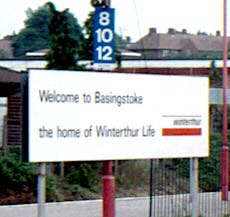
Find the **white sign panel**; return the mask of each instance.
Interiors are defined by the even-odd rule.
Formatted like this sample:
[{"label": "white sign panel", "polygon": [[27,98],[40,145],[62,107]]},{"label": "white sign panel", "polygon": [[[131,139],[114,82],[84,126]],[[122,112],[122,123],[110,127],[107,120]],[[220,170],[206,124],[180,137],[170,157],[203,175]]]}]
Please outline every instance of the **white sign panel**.
[{"label": "white sign panel", "polygon": [[111,73],[64,71],[33,70],[29,71],[29,161],[36,162],[102,160],[125,159],[197,157],[209,156],[209,128],[208,124],[209,114],[209,86],[208,78],[204,77],[169,76]]}]

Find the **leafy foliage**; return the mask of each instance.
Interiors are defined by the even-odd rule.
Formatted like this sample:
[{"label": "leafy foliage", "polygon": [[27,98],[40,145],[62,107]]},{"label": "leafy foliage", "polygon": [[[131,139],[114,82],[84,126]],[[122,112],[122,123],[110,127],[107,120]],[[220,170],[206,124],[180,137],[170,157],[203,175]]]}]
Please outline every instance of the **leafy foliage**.
[{"label": "leafy foliage", "polygon": [[96,175],[94,171],[90,165],[90,164],[85,163],[81,163],[78,168],[72,171],[67,174],[66,179],[69,184],[76,184],[76,183],[80,186],[91,189],[92,190],[94,189],[96,182]]},{"label": "leafy foliage", "polygon": [[[210,155],[208,158],[204,158],[199,160],[199,186],[202,191],[214,191],[219,190],[220,186],[220,159],[222,142],[222,138],[220,133],[216,133],[210,136]],[[181,159],[177,160],[177,162],[178,167],[177,168],[179,171],[181,176],[189,178],[189,160],[185,159]]]},{"label": "leafy foliage", "polygon": [[63,200],[61,195],[59,191],[61,189],[60,184],[57,178],[54,176],[47,175],[46,178],[46,200],[51,202],[52,201],[61,201]]},{"label": "leafy foliage", "polygon": [[220,159],[222,142],[222,138],[220,134],[216,133],[216,134],[211,135],[210,140],[211,140],[210,147],[210,156],[207,158],[201,159],[199,163],[199,168],[200,174],[199,172],[200,184],[200,188],[206,191],[212,191],[219,190],[220,186]]},{"label": "leafy foliage", "polygon": [[82,30],[76,19],[74,17],[67,9],[61,12],[56,10],[54,4],[50,3],[47,3],[50,13],[51,13],[51,17],[48,28],[49,32],[49,51],[46,58],[48,62],[47,68],[54,69],[76,69],[76,61],[78,57],[79,59],[81,49],[81,45],[80,41],[84,38],[82,32]]},{"label": "leafy foliage", "polygon": [[90,12],[88,16],[88,17],[84,23],[85,37],[85,42],[83,46],[84,46],[84,52],[82,56],[86,59],[93,59],[93,44],[94,24],[94,12]]},{"label": "leafy foliage", "polygon": [[30,10],[32,9],[28,9],[27,14],[27,19],[25,22],[25,26],[19,33],[14,36],[12,47],[13,46],[14,57],[24,57],[27,51],[28,52],[29,52],[47,48],[48,46],[48,24],[51,17],[51,14],[47,6],[48,5],[44,5],[40,7],[35,11]]},{"label": "leafy foliage", "polygon": [[1,191],[8,188],[16,188],[22,185],[34,186],[36,182],[36,168],[34,165],[26,163],[21,162],[19,155],[17,152],[9,152],[6,154],[2,154],[0,158],[0,181],[1,179],[0,185]]},{"label": "leafy foliage", "polygon": [[[36,202],[36,190],[37,170],[38,172],[37,164],[25,163],[21,162],[20,155],[17,151],[12,151],[0,155],[0,183],[1,203],[5,204],[18,203],[20,198],[21,203]],[[98,181],[97,172],[94,170],[92,165],[88,163],[81,163],[75,166],[69,171],[64,179],[62,179],[55,175],[46,175],[46,197],[47,201],[62,201],[67,198],[72,199],[81,199],[88,198],[89,196],[93,197],[94,192],[98,191]],[[19,198],[13,198],[15,194]]]},{"label": "leafy foliage", "polygon": [[221,70],[219,70],[217,69],[215,61],[212,61],[210,65],[210,73],[209,71],[210,85],[212,87],[220,87],[222,86],[222,82],[223,76]]},{"label": "leafy foliage", "polygon": [[[77,19],[67,9],[63,11],[57,11],[53,3],[49,2],[34,11],[30,9],[27,10],[27,18],[25,22],[25,26],[19,33],[14,35],[12,44],[14,56],[18,58],[22,58],[25,57],[26,53],[43,49],[51,49],[46,59],[49,61],[48,68],[59,69],[76,69],[76,60],[83,59],[93,59],[93,48],[94,12],[90,12],[87,19],[84,23],[83,29],[78,23]],[[128,42],[116,33],[115,35],[115,39],[117,51],[121,48],[125,48]],[[120,52],[116,52],[118,56]],[[1,52],[0,55],[4,55]]]}]

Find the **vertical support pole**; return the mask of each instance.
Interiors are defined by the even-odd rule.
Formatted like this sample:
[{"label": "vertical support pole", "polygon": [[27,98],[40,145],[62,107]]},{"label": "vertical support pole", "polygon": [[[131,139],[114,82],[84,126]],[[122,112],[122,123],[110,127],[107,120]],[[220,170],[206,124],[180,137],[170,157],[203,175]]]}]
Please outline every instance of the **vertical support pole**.
[{"label": "vertical support pole", "polygon": [[196,158],[191,158],[190,161],[190,191],[192,203],[192,217],[198,217],[199,213],[199,208],[198,191],[198,187],[199,183],[198,178],[198,159]]},{"label": "vertical support pole", "polygon": [[103,189],[102,193],[103,199],[103,217],[115,217],[115,179],[113,175],[112,174],[112,161],[105,161],[103,164],[103,172],[102,183]]},{"label": "vertical support pole", "polygon": [[228,108],[227,99],[228,79],[228,70],[227,66],[228,54],[228,49],[227,28],[227,0],[223,0],[223,9],[224,13],[223,20],[223,27],[224,31],[223,42],[223,143],[221,157],[221,176],[222,196],[222,200],[227,202],[228,198],[228,194],[229,174],[229,157],[228,136]]},{"label": "vertical support pole", "polygon": [[60,174],[61,178],[64,178],[65,172],[65,164],[66,163],[62,162],[60,164]]},{"label": "vertical support pole", "polygon": [[46,192],[45,180],[46,168],[46,163],[40,163],[39,166],[38,183],[37,192],[38,208],[38,217],[45,217],[45,208]]},{"label": "vertical support pole", "polygon": [[225,145],[224,144],[222,148],[221,159],[221,178],[222,194],[222,201],[228,201],[228,191],[229,175],[228,173],[229,169],[229,148]]},{"label": "vertical support pole", "polygon": [[153,199],[153,161],[151,158],[150,163],[150,181],[149,192],[150,190],[149,194],[150,192],[149,197],[150,197],[149,204],[149,217],[153,217],[152,216],[153,205],[152,207]]},{"label": "vertical support pole", "polygon": [[21,132],[22,156],[22,160],[26,162],[30,161],[29,160],[29,150],[28,137],[29,139],[28,131],[29,127],[28,116],[29,112],[28,111],[28,84],[28,74],[24,73],[22,76],[21,85],[21,94],[22,98],[21,109],[22,114],[21,121],[22,121],[21,125],[22,127]]},{"label": "vertical support pole", "polygon": [[194,190],[193,191],[194,186],[193,179],[193,159],[192,158],[188,159],[190,160],[189,163],[190,169],[189,167],[189,171],[190,183],[189,181],[190,187],[190,202],[192,202],[192,194]]},{"label": "vertical support pole", "polygon": [[[113,164],[112,161],[104,161],[103,166],[103,175],[102,180],[103,190],[102,195],[103,193],[103,217],[115,217],[115,179],[113,175],[112,174],[112,168]],[[105,6],[110,7],[111,5],[111,1],[109,0],[104,0],[104,2]]]}]

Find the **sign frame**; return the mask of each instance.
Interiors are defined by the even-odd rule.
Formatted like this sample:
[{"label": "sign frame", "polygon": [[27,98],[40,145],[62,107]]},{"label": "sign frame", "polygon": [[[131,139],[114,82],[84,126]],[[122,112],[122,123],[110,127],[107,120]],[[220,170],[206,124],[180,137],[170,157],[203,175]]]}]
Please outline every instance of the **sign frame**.
[{"label": "sign frame", "polygon": [[[27,108],[28,122],[24,121],[23,133],[28,137],[24,140],[24,146],[27,141],[28,161],[33,162],[76,161],[113,160],[136,159],[204,157],[209,155],[209,85],[208,78],[200,77],[132,74],[65,71],[45,70],[29,70],[28,86],[24,85],[24,99],[28,97],[28,104]],[[74,132],[75,142],[70,138],[65,139],[58,135],[64,125],[72,129],[75,123],[80,132]],[[101,92],[119,94],[124,97],[116,98],[117,101],[109,101],[105,98],[96,103],[96,92]],[[74,93],[71,103],[62,103],[57,91],[65,91]],[[100,127],[105,127],[112,129],[108,132],[109,138],[95,136]],[[138,136],[131,136],[131,129],[138,129]],[[183,99],[184,108],[180,106],[174,106]],[[191,90],[187,88],[188,84],[197,86]],[[89,104],[87,97],[95,97]],[[197,103],[201,103],[201,110],[197,107]],[[83,117],[91,119],[87,123]],[[94,131],[94,136],[86,136]],[[183,91],[177,87],[179,82]],[[175,97],[167,96],[170,92]],[[186,98],[180,99],[176,94]],[[56,94],[56,102],[54,102],[54,94]],[[38,136],[39,131],[45,133]],[[58,134],[54,137],[55,129]],[[164,101],[165,96],[169,102]],[[51,89],[56,88],[56,93]],[[162,114],[158,117],[159,110]],[[195,108],[191,108],[195,102]],[[72,114],[77,114],[70,116],[66,113]],[[75,94],[79,92],[79,97]],[[87,95],[85,91],[89,91]],[[157,138],[163,136],[164,138]]]}]

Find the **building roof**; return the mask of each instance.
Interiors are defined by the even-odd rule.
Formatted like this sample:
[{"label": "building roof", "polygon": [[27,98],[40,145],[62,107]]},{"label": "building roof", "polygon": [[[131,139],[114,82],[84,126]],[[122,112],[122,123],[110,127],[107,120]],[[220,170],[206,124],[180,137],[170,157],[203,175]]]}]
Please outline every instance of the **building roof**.
[{"label": "building roof", "polygon": [[[131,50],[179,50],[177,51],[184,50],[188,50],[201,52],[204,51],[222,51],[222,38],[221,36],[199,35],[195,35],[186,33],[182,33],[178,34],[174,32],[169,31],[168,33],[156,33],[156,31],[152,31],[152,29],[150,29],[149,33],[135,43],[131,44],[128,48]],[[229,43],[230,41],[230,36],[229,38]]]},{"label": "building roof", "polygon": [[12,48],[11,44],[12,46],[12,41],[10,39],[6,38],[7,39],[1,39],[0,42],[0,52],[2,49],[3,53],[3,58],[13,58],[13,53]]},{"label": "building roof", "polygon": [[0,84],[1,88],[0,93],[0,97],[5,97],[13,94],[19,92],[21,80],[22,78],[22,73],[19,73],[15,71],[8,69],[9,68],[0,67]]}]

